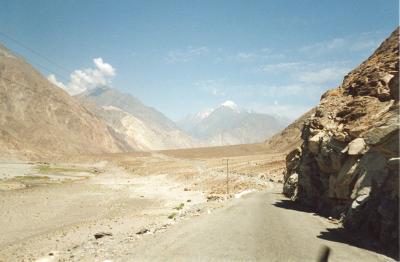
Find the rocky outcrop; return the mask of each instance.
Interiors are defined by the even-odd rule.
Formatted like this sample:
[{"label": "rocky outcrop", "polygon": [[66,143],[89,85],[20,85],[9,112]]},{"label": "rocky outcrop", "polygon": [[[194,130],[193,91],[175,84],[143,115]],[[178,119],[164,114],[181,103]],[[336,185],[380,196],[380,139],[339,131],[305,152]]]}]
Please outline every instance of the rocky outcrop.
[{"label": "rocky outcrop", "polygon": [[399,221],[399,110],[399,29],[397,29],[367,60],[345,77],[341,86],[324,94],[314,114],[305,122],[302,132],[303,144],[287,156],[287,171],[285,175],[284,193],[292,199],[314,207],[324,214],[341,218],[345,227],[371,234],[386,246],[398,251]]},{"label": "rocky outcrop", "polygon": [[303,126],[305,122],[309,117],[315,113],[315,107],[304,114],[299,118],[280,132],[276,134],[264,142],[267,150],[274,152],[289,152],[300,146],[302,142],[301,135]]}]

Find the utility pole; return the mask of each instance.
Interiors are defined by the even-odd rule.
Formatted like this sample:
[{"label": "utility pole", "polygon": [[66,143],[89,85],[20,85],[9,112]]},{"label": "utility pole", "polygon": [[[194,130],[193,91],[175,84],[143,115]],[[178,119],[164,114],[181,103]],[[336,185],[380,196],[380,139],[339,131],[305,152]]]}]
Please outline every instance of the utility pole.
[{"label": "utility pole", "polygon": [[226,190],[228,196],[229,194],[229,159],[222,159],[222,162],[223,164],[226,163]]}]

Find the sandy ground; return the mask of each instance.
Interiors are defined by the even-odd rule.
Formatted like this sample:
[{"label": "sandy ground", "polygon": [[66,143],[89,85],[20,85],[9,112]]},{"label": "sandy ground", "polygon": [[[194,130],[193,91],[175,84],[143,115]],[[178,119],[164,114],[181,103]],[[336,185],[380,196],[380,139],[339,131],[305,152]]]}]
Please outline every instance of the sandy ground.
[{"label": "sandy ground", "polygon": [[[0,261],[102,261],[119,257],[126,253],[147,234],[157,234],[177,225],[182,220],[212,212],[230,202],[223,200],[254,190],[260,190],[270,187],[281,179],[283,164],[283,155],[269,155],[262,152],[247,154],[248,148],[244,150],[230,149],[226,151],[215,152],[208,157],[206,149],[200,154],[185,150],[135,154],[122,154],[95,156],[81,156],[77,159],[71,159],[56,163],[0,162]],[[226,165],[222,160],[229,156],[228,196],[227,194]],[[98,233],[105,236],[96,239]]]}]

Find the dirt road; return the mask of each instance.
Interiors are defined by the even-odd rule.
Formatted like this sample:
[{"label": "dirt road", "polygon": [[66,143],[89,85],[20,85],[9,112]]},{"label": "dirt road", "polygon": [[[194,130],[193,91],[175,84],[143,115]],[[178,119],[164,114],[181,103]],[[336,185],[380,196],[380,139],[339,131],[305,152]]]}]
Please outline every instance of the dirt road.
[{"label": "dirt road", "polygon": [[208,215],[200,216],[184,222],[173,229],[165,233],[149,237],[133,248],[127,256],[119,260],[124,261],[317,261],[320,250],[325,245],[332,249],[329,261],[392,261],[390,258],[362,249],[337,242],[325,240],[317,237],[324,231],[335,226],[326,219],[304,212],[283,208],[285,200],[275,189],[262,192],[249,194],[234,200],[226,206]]}]

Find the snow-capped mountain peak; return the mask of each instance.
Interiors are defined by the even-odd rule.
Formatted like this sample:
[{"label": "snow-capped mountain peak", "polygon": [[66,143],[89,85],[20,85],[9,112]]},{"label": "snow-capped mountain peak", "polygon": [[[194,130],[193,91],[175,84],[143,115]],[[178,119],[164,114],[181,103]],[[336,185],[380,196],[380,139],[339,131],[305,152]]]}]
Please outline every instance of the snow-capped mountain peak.
[{"label": "snow-capped mountain peak", "polygon": [[188,116],[178,122],[178,125],[192,136],[208,145],[218,146],[225,145],[249,143],[253,143],[262,141],[271,136],[286,125],[273,115],[258,113],[239,106],[231,100],[227,100],[213,109],[204,110],[197,114]]},{"label": "snow-capped mountain peak", "polygon": [[234,110],[237,110],[238,108],[237,104],[234,102],[230,100],[228,100],[224,102],[221,104],[221,106],[230,108]]}]

